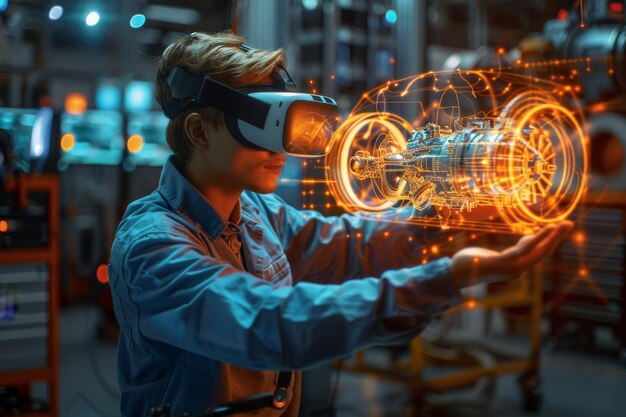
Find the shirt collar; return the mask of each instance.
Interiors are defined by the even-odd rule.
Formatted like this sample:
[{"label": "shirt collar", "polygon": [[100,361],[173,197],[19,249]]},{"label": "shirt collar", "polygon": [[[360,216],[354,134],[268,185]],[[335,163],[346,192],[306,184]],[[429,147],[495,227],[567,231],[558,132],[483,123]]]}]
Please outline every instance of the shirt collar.
[{"label": "shirt collar", "polygon": [[[181,172],[182,168],[182,163],[172,154],[166,162],[162,171],[159,184],[159,191],[174,209],[183,217],[195,224],[201,226],[211,240],[217,239],[224,230],[228,223],[222,220],[215,210],[201,194],[184,176]],[[241,217],[240,206],[238,203],[231,217],[231,221],[237,225]],[[237,220],[236,224],[233,220]]]}]

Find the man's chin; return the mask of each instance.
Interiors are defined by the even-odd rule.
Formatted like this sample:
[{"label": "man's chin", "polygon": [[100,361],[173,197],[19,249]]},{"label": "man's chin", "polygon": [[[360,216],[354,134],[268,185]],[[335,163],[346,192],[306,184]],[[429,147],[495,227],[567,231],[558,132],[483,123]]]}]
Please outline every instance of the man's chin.
[{"label": "man's chin", "polygon": [[271,182],[260,184],[250,184],[250,185],[247,189],[250,191],[261,194],[267,194],[271,193],[275,191],[277,186],[277,181],[275,182]]}]

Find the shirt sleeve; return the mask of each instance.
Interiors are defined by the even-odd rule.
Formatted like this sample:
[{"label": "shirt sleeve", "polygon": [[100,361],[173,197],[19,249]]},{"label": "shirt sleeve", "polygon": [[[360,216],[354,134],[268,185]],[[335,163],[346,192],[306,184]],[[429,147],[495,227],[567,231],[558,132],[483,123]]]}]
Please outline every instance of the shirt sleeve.
[{"label": "shirt sleeve", "polygon": [[351,214],[346,214],[339,216],[325,216],[314,210],[298,210],[289,205],[276,195],[261,196],[261,201],[274,228],[281,239],[291,266],[294,282],[299,282],[303,280],[321,283],[339,283],[348,279],[372,276],[378,276],[388,270],[408,267],[421,263],[423,256],[421,252],[425,245],[443,233],[442,229],[418,227],[401,220],[411,214],[407,209],[400,212],[382,214],[380,219],[374,220]]},{"label": "shirt sleeve", "polygon": [[[339,285],[325,285],[303,282],[294,287],[273,288],[271,284],[209,256],[186,237],[154,232],[137,240],[123,254],[123,272],[112,274],[111,282],[139,314],[134,333],[138,343],[144,338],[172,345],[216,360],[254,369],[301,369],[336,358],[346,356],[358,349],[377,344],[392,343],[414,336],[432,317],[459,300],[459,294],[451,279],[449,259],[445,258],[426,265],[385,272],[382,276],[349,281]],[[411,317],[415,325],[408,331],[391,331],[384,321]]]}]

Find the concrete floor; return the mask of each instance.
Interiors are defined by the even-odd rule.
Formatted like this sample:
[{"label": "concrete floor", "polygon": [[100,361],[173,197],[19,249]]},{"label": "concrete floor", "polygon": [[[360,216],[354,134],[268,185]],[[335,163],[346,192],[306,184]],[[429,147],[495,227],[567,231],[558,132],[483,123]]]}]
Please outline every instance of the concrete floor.
[{"label": "concrete floor", "polygon": [[[98,339],[96,329],[101,315],[94,306],[74,306],[61,311],[60,351],[60,400],[62,417],[109,417],[118,416],[119,391],[117,387],[115,358],[116,346],[114,342]],[[564,348],[555,353],[548,349],[544,349],[541,366],[543,381],[544,404],[538,416],[547,417],[626,417],[626,368],[618,363],[614,351],[582,353],[575,348]],[[388,383],[372,377],[342,372],[339,378],[335,407],[337,417],[373,416],[405,416],[409,399],[405,390],[400,386]],[[439,410],[433,415],[511,417],[528,416],[521,411],[520,396],[515,374],[498,378],[492,402],[488,405]],[[329,387],[334,387],[337,375],[333,373]]]}]

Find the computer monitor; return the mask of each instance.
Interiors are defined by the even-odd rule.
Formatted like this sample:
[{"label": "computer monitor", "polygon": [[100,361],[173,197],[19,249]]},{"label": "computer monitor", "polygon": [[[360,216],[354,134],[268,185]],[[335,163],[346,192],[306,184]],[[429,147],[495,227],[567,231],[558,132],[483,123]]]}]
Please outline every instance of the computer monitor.
[{"label": "computer monitor", "polygon": [[45,171],[46,163],[51,153],[51,142],[54,113],[51,108],[31,109],[7,108],[0,108],[0,129],[4,129],[10,134],[15,160],[16,168],[21,172],[28,173]]},{"label": "computer monitor", "polygon": [[61,155],[58,168],[62,171],[72,164],[91,165],[117,165],[121,163],[124,149],[123,128],[123,119],[121,113],[115,111],[89,110],[79,114],[71,114],[66,112],[61,115]]}]

